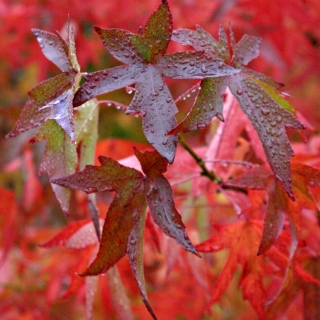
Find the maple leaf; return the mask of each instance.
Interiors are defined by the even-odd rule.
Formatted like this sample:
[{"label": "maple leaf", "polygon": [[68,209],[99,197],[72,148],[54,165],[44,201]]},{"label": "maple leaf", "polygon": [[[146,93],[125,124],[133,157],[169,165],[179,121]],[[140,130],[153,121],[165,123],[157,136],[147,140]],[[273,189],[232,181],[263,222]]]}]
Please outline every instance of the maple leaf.
[{"label": "maple leaf", "polygon": [[133,274],[137,281],[143,300],[151,314],[154,315],[147,299],[142,269],[143,265],[142,255],[143,235],[146,208],[148,204],[152,217],[165,234],[173,238],[187,250],[197,255],[199,255],[189,240],[180,216],[174,205],[173,194],[170,184],[162,174],[167,170],[168,161],[156,151],[143,153],[135,149],[135,154],[139,161],[145,175],[135,169],[123,166],[113,159],[100,156],[99,161],[102,166],[95,166],[87,165],[84,170],[64,178],[53,180],[53,183],[82,190],[88,193],[106,191],[116,191],[115,196],[109,208],[103,228],[100,247],[96,258],[83,275],[94,275],[105,272],[126,254],[128,254]]},{"label": "maple leaf", "polygon": [[204,242],[196,246],[197,250],[201,252],[216,252],[229,247],[230,251],[228,259],[223,269],[214,285],[212,296],[208,304],[208,308],[218,301],[227,288],[235,272],[239,265],[243,267],[240,282],[242,289],[244,298],[248,300],[256,311],[261,319],[265,319],[265,313],[263,305],[265,294],[263,286],[263,276],[262,257],[257,257],[256,254],[259,243],[260,235],[259,229],[254,223],[240,221],[234,224],[223,226],[217,226],[218,233]]},{"label": "maple leaf", "polygon": [[[41,246],[44,248],[50,248],[61,245],[71,249],[86,249],[85,253],[80,255],[79,264],[76,271],[81,272],[81,268],[86,268],[88,265],[90,260],[95,252],[94,249],[97,248],[98,242],[95,232],[94,224],[88,220],[81,220],[69,224],[50,240]],[[71,295],[77,293],[81,286],[85,283],[86,295],[86,303],[87,319],[92,319],[92,311],[94,295],[97,290],[98,282],[98,277],[89,277],[84,280],[78,273],[74,272],[71,277],[71,282],[66,292],[63,296],[64,300]],[[103,222],[102,220],[100,226]]]},{"label": "maple leaf", "polygon": [[173,31],[172,39],[186,45],[191,45],[197,50],[203,49],[208,55],[221,59],[242,72],[217,78],[203,80],[201,84],[201,90],[192,109],[186,117],[178,126],[171,130],[168,134],[175,134],[179,132],[185,132],[206,127],[215,115],[222,121],[223,102],[221,95],[228,86],[238,102],[240,107],[247,116],[256,130],[263,145],[267,160],[278,179],[282,184],[288,195],[293,198],[291,178],[290,159],[294,154],[286,134],[285,128],[303,129],[305,127],[295,118],[293,107],[285,100],[279,94],[275,89],[280,88],[280,84],[270,78],[244,67],[252,60],[258,56],[261,39],[256,37],[246,35],[236,44],[231,27],[230,32],[233,55],[230,60],[226,33],[221,25],[219,32],[219,41],[217,41],[208,33],[199,26],[194,30],[180,29]]},{"label": "maple leaf", "polygon": [[125,114],[137,114],[142,116],[142,122],[143,130],[148,140],[155,148],[161,154],[172,164],[176,151],[177,135],[168,136],[165,134],[177,125],[174,116],[177,111],[175,104],[163,77],[175,79],[201,79],[207,77],[215,77],[233,74],[240,71],[226,65],[219,59],[210,57],[201,51],[189,52],[183,52],[165,55],[166,50],[170,40],[172,31],[172,16],[167,2],[163,0],[159,7],[150,17],[145,26],[138,35],[119,29],[103,29],[95,27],[96,31],[99,35],[108,51],[118,60],[129,65],[124,65],[106,70],[94,72],[85,76],[86,81],[75,94],[74,101],[74,106],[78,106],[95,96],[127,86],[135,84],[135,95]]},{"label": "maple leaf", "polygon": [[320,174],[319,170],[303,164],[297,163],[292,164],[293,178],[293,189],[296,200],[295,202],[291,201],[280,186],[278,182],[270,171],[264,168],[258,167],[247,170],[244,174],[225,183],[225,185],[229,186],[262,190],[267,190],[269,196],[264,225],[263,235],[259,249],[259,254],[262,254],[268,250],[277,240],[283,228],[285,216],[286,213],[291,217],[297,228],[300,228],[300,221],[299,217],[301,208],[306,208],[316,210],[317,207],[309,191],[308,186],[320,186]]}]

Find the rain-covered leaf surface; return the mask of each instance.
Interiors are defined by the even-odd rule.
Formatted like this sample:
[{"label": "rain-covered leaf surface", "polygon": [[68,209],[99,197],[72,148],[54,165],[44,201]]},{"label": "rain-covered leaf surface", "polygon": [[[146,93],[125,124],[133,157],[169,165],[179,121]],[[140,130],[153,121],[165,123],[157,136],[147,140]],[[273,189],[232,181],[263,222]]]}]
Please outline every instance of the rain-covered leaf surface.
[{"label": "rain-covered leaf surface", "polygon": [[217,58],[233,67],[239,69],[240,73],[225,76],[219,79],[213,79],[211,83],[206,79],[202,81],[201,90],[197,99],[192,109],[184,120],[169,133],[185,132],[206,127],[214,116],[222,120],[222,108],[223,104],[221,96],[227,85],[238,102],[240,107],[247,116],[256,130],[263,145],[267,160],[275,174],[278,180],[282,182],[283,187],[289,196],[293,198],[290,159],[294,154],[287,137],[285,128],[303,129],[304,127],[294,115],[294,108],[274,89],[282,86],[278,82],[244,67],[259,55],[261,38],[245,35],[236,43],[231,27],[230,33],[233,55],[231,59],[224,29],[220,26],[219,35],[219,41],[217,41],[198,25],[196,30],[179,29],[172,32],[172,40],[177,41],[185,45],[193,46],[196,50],[204,50],[209,56]]},{"label": "rain-covered leaf surface", "polygon": [[15,137],[19,134],[43,124],[48,120],[53,119],[57,121],[59,125],[63,128],[73,141],[75,141],[75,132],[73,120],[73,109],[72,102],[79,78],[79,66],[76,59],[73,32],[68,22],[67,27],[68,41],[63,40],[59,33],[55,34],[34,28],[33,32],[37,39],[43,54],[59,68],[63,73],[55,77],[42,82],[29,91],[30,98],[24,107],[14,128],[8,135],[8,137]]},{"label": "rain-covered leaf surface", "polygon": [[85,76],[86,82],[77,92],[74,99],[74,106],[78,106],[97,95],[135,84],[136,88],[134,97],[126,113],[142,115],[143,121],[143,130],[148,140],[162,156],[172,163],[176,152],[177,136],[173,135],[169,137],[165,134],[176,126],[175,114],[177,110],[163,77],[167,77],[175,79],[200,79],[208,77],[218,77],[233,74],[240,71],[226,65],[220,60],[211,57],[201,52],[187,52],[164,55],[170,40],[172,31],[172,18],[167,1],[163,1],[157,10],[150,17],[140,34],[134,34],[124,30],[116,29],[103,29],[95,27],[96,31],[99,35],[108,51],[116,58],[127,65],[92,73]]},{"label": "rain-covered leaf surface", "polygon": [[100,156],[99,160],[102,166],[95,166],[87,165],[84,170],[64,178],[53,180],[58,185],[82,190],[88,193],[107,191],[115,191],[116,193],[107,213],[103,228],[100,246],[97,256],[83,275],[96,275],[105,272],[126,254],[129,255],[131,267],[140,289],[143,300],[151,314],[154,315],[147,299],[142,272],[142,248],[145,211],[148,204],[153,219],[165,234],[173,238],[187,250],[195,254],[199,255],[191,243],[173,200],[173,192],[169,183],[163,175],[167,169],[168,161],[156,151],[143,153],[135,149],[135,154],[140,162],[145,176],[135,169],[123,166],[113,159]]},{"label": "rain-covered leaf surface", "polygon": [[[18,119],[14,128],[7,136],[14,137],[28,130],[39,127],[40,129],[32,140],[34,142],[47,140],[46,148],[41,163],[39,171],[40,174],[47,173],[50,179],[58,178],[74,173],[77,165],[78,160],[75,143],[76,143],[76,135],[73,116],[73,98],[80,79],[79,66],[76,58],[73,31],[68,20],[67,27],[67,41],[63,40],[59,33],[55,34],[33,28],[33,32],[37,39],[43,54],[59,68],[63,73],[42,82],[37,85],[29,91],[30,98],[25,105]],[[70,189],[54,185],[52,185],[53,189],[64,213],[68,213],[70,197]]]}]

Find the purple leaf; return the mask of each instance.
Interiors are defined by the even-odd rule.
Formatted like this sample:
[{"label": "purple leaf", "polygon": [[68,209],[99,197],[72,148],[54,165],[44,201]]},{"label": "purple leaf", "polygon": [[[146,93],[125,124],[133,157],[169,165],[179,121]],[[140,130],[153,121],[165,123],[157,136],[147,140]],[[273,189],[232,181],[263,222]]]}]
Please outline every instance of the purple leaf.
[{"label": "purple leaf", "polygon": [[234,55],[233,60],[233,64],[235,67],[239,66],[246,65],[252,60],[258,57],[260,49],[261,40],[262,39],[257,37],[249,36],[245,34],[241,39],[235,46],[233,49],[233,53]]},{"label": "purple leaf", "polygon": [[188,51],[186,52],[180,52],[164,56],[160,58],[157,64],[162,73],[166,77],[176,79],[201,79],[209,77],[215,77],[232,75],[240,72],[240,71],[223,63],[223,61],[218,59],[213,58],[200,51]]},{"label": "purple leaf", "polygon": [[149,142],[164,156],[168,159],[169,163],[172,163],[174,159],[177,141],[177,136],[173,135],[168,137],[166,133],[172,129],[176,124],[174,116],[177,110],[172,97],[163,79],[155,67],[151,66],[146,69],[146,70],[137,80],[135,95],[126,113],[142,113],[142,120],[143,130]]},{"label": "purple leaf", "polygon": [[217,42],[208,32],[204,30],[201,26],[197,25],[196,30],[182,29],[174,30],[172,34],[172,40],[183,44],[184,45],[192,46],[195,50],[204,51],[213,56],[217,58],[222,59],[227,58],[229,54],[228,49],[224,42],[225,38],[222,38],[222,43]]},{"label": "purple leaf", "polygon": [[285,127],[289,127],[297,129],[305,128],[293,114],[283,108],[261,87],[254,81],[249,78],[239,74],[233,76],[229,86],[232,93],[238,101],[241,108],[248,117],[256,130],[263,144],[263,147],[268,161],[277,178],[282,182],[284,188],[290,197],[293,199],[290,160],[294,154],[286,134]]},{"label": "purple leaf", "polygon": [[198,129],[202,129],[206,127],[215,116],[222,120],[224,119],[222,113],[224,101],[223,102],[222,95],[227,87],[226,79],[222,77],[218,77],[214,78],[208,78],[204,79],[201,83],[201,89],[194,105],[191,110],[186,117],[181,123],[167,134],[172,134],[180,132],[187,132]]},{"label": "purple leaf", "polygon": [[85,75],[86,83],[83,84],[76,93],[74,99],[73,103],[75,107],[79,106],[89,100],[101,94],[109,92],[134,84],[138,75],[143,72],[147,67],[143,64],[134,64],[127,66],[124,65],[116,67],[109,69],[99,71]]},{"label": "purple leaf", "polygon": [[61,37],[59,33],[55,34],[38,29],[32,29],[33,32],[37,39],[41,49],[46,58],[52,62],[63,72],[67,72],[73,69],[72,65],[69,58],[69,50],[67,45],[65,41]]},{"label": "purple leaf", "polygon": [[163,232],[185,248],[187,250],[200,257],[200,256],[192,244],[187,234],[180,215],[176,209],[173,199],[173,192],[170,184],[166,178],[162,175],[166,170],[167,164],[167,160],[161,156],[158,152],[145,152],[143,153],[135,149],[135,154],[141,164],[142,168],[148,179],[145,184],[146,191],[146,198],[150,209],[151,215],[155,223],[159,225]]}]

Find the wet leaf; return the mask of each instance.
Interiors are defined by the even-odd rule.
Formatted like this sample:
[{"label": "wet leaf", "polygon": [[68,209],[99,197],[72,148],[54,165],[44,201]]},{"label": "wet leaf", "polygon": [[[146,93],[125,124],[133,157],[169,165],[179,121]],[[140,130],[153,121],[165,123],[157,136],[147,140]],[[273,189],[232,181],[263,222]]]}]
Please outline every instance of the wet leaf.
[{"label": "wet leaf", "polygon": [[74,106],[78,106],[90,99],[100,94],[105,93],[127,86],[135,84],[136,88],[133,100],[126,114],[137,114],[143,117],[143,130],[148,140],[162,156],[164,156],[172,164],[176,151],[177,138],[175,134],[169,137],[165,134],[177,125],[174,116],[177,111],[170,93],[162,77],[167,77],[175,79],[196,79],[210,77],[216,77],[233,74],[240,71],[226,65],[221,61],[206,55],[202,52],[187,52],[164,55],[171,37],[172,29],[172,18],[167,1],[163,1],[158,8],[151,16],[139,34],[133,34],[127,31],[118,29],[107,29],[95,28],[108,51],[116,58],[129,65],[116,67],[111,69],[95,72],[86,76],[86,81],[77,92],[74,99]]},{"label": "wet leaf", "polygon": [[[234,67],[239,69],[240,73],[229,75],[225,80],[232,93],[237,100],[242,110],[247,116],[256,130],[263,145],[267,160],[278,179],[289,196],[293,199],[291,175],[290,159],[294,154],[284,128],[289,127],[296,129],[303,129],[304,127],[294,115],[294,109],[287,101],[283,99],[275,89],[280,87],[281,85],[271,79],[244,67],[252,60],[258,56],[261,40],[260,38],[244,35],[240,41],[236,43],[231,27],[230,33],[233,56],[229,63],[228,57],[225,53],[228,49],[226,40],[218,42],[200,27],[195,31],[184,29],[180,29],[173,32],[173,40],[180,42],[185,45],[191,45],[197,50],[202,47],[205,52],[210,56],[220,59]],[[199,128],[203,128],[210,123],[210,117],[219,116],[221,113],[212,112],[212,108],[220,111],[221,107],[221,97],[223,87],[220,87],[210,101],[206,100],[207,107],[202,108],[202,115],[198,107],[197,100],[192,110],[182,122],[169,133],[185,132]],[[206,94],[201,91],[207,91],[207,87],[203,84],[199,95],[200,100]],[[225,33],[220,30],[221,39],[225,39]],[[189,126],[185,125],[190,122]]]}]

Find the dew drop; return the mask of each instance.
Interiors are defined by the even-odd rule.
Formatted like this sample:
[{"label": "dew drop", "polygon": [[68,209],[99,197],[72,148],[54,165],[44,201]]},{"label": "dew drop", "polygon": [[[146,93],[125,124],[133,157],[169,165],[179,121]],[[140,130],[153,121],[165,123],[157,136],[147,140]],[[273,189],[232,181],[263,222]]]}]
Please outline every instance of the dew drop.
[{"label": "dew drop", "polygon": [[200,129],[203,129],[207,126],[205,124],[201,124],[201,123],[196,126]]},{"label": "dew drop", "polygon": [[261,108],[261,113],[266,116],[270,114],[270,110],[263,108]]},{"label": "dew drop", "polygon": [[235,92],[239,95],[242,95],[243,94],[243,90],[239,89]]}]

